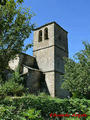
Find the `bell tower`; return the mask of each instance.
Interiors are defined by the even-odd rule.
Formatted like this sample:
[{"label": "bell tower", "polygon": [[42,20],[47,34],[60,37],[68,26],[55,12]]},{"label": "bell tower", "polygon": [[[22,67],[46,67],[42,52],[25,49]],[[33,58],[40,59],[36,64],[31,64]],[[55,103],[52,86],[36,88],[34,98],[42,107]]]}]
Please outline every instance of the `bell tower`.
[{"label": "bell tower", "polygon": [[46,24],[38,28],[34,29],[34,39],[33,54],[36,58],[37,63],[39,68],[45,75],[45,81],[47,85],[48,90],[51,96],[53,97],[57,96],[58,97],[62,97],[60,98],[66,97],[68,93],[64,90],[63,91],[60,87],[62,83],[62,76],[64,73],[64,64],[63,57],[68,57],[68,46],[67,31],[66,31],[55,22],[51,22],[51,23]]}]

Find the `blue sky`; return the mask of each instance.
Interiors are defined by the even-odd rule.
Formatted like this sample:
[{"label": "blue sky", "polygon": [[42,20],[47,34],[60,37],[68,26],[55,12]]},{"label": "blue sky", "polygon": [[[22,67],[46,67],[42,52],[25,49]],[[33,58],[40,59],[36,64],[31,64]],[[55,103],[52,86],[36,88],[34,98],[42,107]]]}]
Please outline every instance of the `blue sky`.
[{"label": "blue sky", "polygon": [[[71,59],[73,55],[80,50],[83,49],[82,41],[89,41],[90,43],[90,0],[25,0],[23,7],[31,7],[31,10],[36,14],[32,19],[32,23],[36,23],[38,27],[49,22],[55,21],[62,27],[67,31],[68,31],[68,44],[69,52],[69,56]],[[32,55],[32,49],[30,49],[26,53]],[[31,36],[28,40],[29,41],[33,39],[33,32]]]}]

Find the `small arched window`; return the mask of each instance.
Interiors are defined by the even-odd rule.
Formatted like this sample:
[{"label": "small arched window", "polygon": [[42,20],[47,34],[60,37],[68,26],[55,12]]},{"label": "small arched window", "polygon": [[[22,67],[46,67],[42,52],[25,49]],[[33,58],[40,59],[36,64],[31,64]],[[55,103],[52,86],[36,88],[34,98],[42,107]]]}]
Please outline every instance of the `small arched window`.
[{"label": "small arched window", "polygon": [[42,40],[42,30],[40,30],[39,33],[38,42],[41,42]]},{"label": "small arched window", "polygon": [[45,40],[48,39],[48,28],[45,28],[44,31],[44,38]]}]

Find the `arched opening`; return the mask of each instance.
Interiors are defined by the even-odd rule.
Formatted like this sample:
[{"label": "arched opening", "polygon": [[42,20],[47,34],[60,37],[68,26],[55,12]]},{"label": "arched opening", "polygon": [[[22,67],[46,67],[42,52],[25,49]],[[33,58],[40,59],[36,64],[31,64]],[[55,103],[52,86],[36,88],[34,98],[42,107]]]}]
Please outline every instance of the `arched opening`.
[{"label": "arched opening", "polygon": [[41,42],[42,40],[42,30],[40,30],[39,33],[38,42]]},{"label": "arched opening", "polygon": [[48,38],[48,28],[45,28],[44,31],[44,39],[47,40]]}]

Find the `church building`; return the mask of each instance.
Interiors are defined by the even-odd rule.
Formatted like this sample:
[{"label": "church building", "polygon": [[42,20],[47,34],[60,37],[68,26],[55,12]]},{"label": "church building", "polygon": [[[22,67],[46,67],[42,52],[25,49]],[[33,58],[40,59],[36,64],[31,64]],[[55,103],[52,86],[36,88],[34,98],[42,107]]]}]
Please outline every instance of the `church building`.
[{"label": "church building", "polygon": [[26,83],[26,87],[28,87],[30,92],[33,93],[35,93],[39,91],[41,92],[45,92],[52,96],[53,97],[65,98],[66,97],[69,95],[68,91],[65,90],[61,88],[61,85],[63,81],[64,67],[64,62],[63,57],[68,57],[68,36],[67,38],[68,32],[55,22],[51,22],[35,29],[34,30],[33,50],[33,56],[28,55],[23,53],[18,55],[17,56],[15,59],[9,62],[9,65],[12,70],[15,70],[18,65],[19,65],[21,69],[21,73],[24,75]]}]

